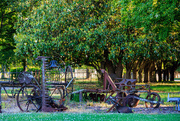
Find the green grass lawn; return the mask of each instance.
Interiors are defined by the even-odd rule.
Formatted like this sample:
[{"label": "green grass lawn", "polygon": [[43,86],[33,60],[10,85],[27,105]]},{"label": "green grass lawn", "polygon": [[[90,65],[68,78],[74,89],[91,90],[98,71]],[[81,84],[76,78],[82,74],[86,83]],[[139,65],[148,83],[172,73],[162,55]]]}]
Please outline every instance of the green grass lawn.
[{"label": "green grass lawn", "polygon": [[5,121],[43,121],[121,121],[119,120],[126,121],[178,121],[180,118],[180,114],[142,114],[127,114],[109,113],[101,113],[97,114],[93,113],[88,114],[86,113],[71,113],[73,114],[67,113],[20,113],[14,114],[7,113],[5,114],[0,114],[0,120]]},{"label": "green grass lawn", "polygon": [[153,90],[158,91],[171,92],[180,92],[180,85],[154,85],[150,87],[152,91]]}]

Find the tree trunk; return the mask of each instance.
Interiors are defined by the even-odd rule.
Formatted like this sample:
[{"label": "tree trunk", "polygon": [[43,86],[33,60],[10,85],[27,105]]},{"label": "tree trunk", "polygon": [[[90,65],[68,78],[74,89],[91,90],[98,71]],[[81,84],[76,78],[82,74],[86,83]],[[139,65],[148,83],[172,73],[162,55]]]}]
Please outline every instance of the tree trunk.
[{"label": "tree trunk", "polygon": [[26,59],[24,59],[26,58],[22,59],[23,71],[27,71],[26,68]]},{"label": "tree trunk", "polygon": [[133,65],[133,79],[137,79],[137,71],[138,61],[136,61]]},{"label": "tree trunk", "polygon": [[119,62],[116,68],[116,71],[115,72],[118,78],[122,78],[123,70],[123,64],[120,62]]},{"label": "tree trunk", "polygon": [[180,65],[179,61],[175,61],[171,63],[173,64],[170,68],[170,81],[174,81],[174,73],[175,71]]},{"label": "tree trunk", "polygon": [[148,81],[148,71],[147,66],[144,70],[144,83],[147,83]]},{"label": "tree trunk", "polygon": [[126,63],[126,79],[131,79],[131,63]]},{"label": "tree trunk", "polygon": [[158,82],[162,82],[162,77],[161,73],[162,69],[161,70],[162,66],[162,62],[158,62],[157,65],[158,78]]},{"label": "tree trunk", "polygon": [[167,82],[167,61],[166,60],[163,62],[164,64],[163,77],[163,82]]},{"label": "tree trunk", "polygon": [[150,82],[157,82],[156,77],[155,67],[155,63],[154,62],[151,64],[150,71],[150,76],[149,74],[150,78]]},{"label": "tree trunk", "polygon": [[137,71],[135,67],[133,70],[133,79],[137,79]]},{"label": "tree trunk", "polygon": [[139,83],[142,83],[142,70],[141,68],[138,72],[139,76]]},{"label": "tree trunk", "polygon": [[166,82],[168,81],[168,76],[167,78],[168,72],[167,68],[166,70],[165,68],[163,75],[163,81]]},{"label": "tree trunk", "polygon": [[170,71],[170,81],[174,81],[174,70],[173,67]]},{"label": "tree trunk", "polygon": [[4,67],[2,63],[1,67],[2,66],[1,78],[4,78]]},{"label": "tree trunk", "polygon": [[149,71],[150,63],[148,62],[146,62],[144,69],[144,83],[148,83],[149,81],[149,73],[148,75]]},{"label": "tree trunk", "polygon": [[167,81],[171,81],[169,79],[169,69],[167,69]]}]

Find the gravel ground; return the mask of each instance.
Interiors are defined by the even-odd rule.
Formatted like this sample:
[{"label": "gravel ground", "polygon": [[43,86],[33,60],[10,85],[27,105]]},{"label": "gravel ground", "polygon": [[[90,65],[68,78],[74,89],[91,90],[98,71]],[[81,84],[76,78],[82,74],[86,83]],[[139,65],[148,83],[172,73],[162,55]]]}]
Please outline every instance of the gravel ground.
[{"label": "gravel ground", "polygon": [[[65,111],[63,112],[70,113],[103,113],[107,111],[112,105],[108,105],[107,103],[101,103],[85,102],[81,103],[75,102],[70,102],[67,106],[68,109]],[[153,108],[145,108],[145,105],[138,105],[137,107],[133,108],[132,109],[133,113],[150,114],[164,114],[175,113],[179,113],[180,115],[180,112],[176,111],[175,108],[176,107],[171,107],[164,105],[160,105],[160,107],[155,109]],[[3,105],[2,113],[19,113],[21,112],[16,103],[16,100],[11,98],[9,98],[5,101],[2,101]],[[116,109],[111,110],[113,111],[109,111],[112,113],[117,113]]]}]

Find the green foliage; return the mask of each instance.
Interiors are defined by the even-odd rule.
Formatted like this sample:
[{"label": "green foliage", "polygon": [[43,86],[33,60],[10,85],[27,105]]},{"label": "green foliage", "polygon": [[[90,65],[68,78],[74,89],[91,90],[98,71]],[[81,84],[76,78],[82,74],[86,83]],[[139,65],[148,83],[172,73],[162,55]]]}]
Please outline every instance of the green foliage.
[{"label": "green foliage", "polygon": [[18,67],[20,68],[12,68],[11,67],[10,72],[22,72],[23,71],[23,67]]},{"label": "green foliage", "polygon": [[9,4],[10,0],[2,0],[0,3],[0,9],[1,7],[0,16],[1,14],[0,19],[0,34],[1,32],[0,37],[0,53],[1,57],[0,60],[0,64],[3,64],[8,63],[9,59],[13,57],[14,54],[13,49],[15,49],[15,45],[13,37],[13,35],[15,32],[14,24],[17,19],[16,14],[16,10],[15,12],[12,8],[11,10],[12,4]]},{"label": "green foliage", "polygon": [[[15,68],[16,67],[12,68],[11,67],[10,72],[22,72],[23,71],[23,67],[17,67]],[[27,72],[33,72],[41,70],[39,69],[41,68],[31,67],[29,68],[28,68]]]},{"label": "green foliage", "polygon": [[180,67],[175,71],[180,72]]},{"label": "green foliage", "polygon": [[162,1],[152,0],[148,1],[112,0],[96,0],[88,1],[90,0],[81,1],[77,0],[71,1],[50,0],[48,1],[38,1],[36,5],[31,9],[28,10],[24,16],[23,12],[18,14],[18,20],[16,24],[17,32],[15,36],[16,47],[15,51],[17,55],[36,58],[38,56],[51,56],[62,58],[66,63],[91,66],[98,70],[102,68],[107,68],[115,73],[119,67],[119,65],[123,63],[128,69],[128,63],[131,63],[139,61],[140,63],[149,61],[154,62],[162,61],[166,60],[172,63],[179,60],[178,50],[180,45],[179,36],[179,24],[180,26],[179,17],[179,1],[177,0],[172,1],[168,0]]}]

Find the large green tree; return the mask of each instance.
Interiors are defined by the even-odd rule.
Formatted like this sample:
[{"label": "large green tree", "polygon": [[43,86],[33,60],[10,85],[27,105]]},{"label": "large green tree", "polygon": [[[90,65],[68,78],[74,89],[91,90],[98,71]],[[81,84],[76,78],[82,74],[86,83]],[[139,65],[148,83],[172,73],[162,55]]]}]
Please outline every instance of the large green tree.
[{"label": "large green tree", "polygon": [[116,63],[121,63],[122,57],[120,53],[118,54],[120,55],[116,60],[117,54],[114,56],[111,54],[112,57],[110,57],[110,53],[115,53],[113,49],[113,45],[119,48],[119,52],[124,49],[117,46],[123,46],[123,38],[121,35],[119,28],[120,27],[119,22],[117,18],[113,18],[114,14],[115,14],[112,7],[111,1],[105,0],[83,1],[69,2],[56,0],[52,1],[50,0],[48,1],[43,1],[40,6],[35,8],[30,12],[28,17],[24,18],[21,15],[19,21],[20,27],[16,36],[15,37],[17,45],[16,46],[16,53],[20,55],[27,56],[31,56],[36,57],[40,55],[49,56],[56,56],[61,58],[66,61],[81,65],[83,64],[95,67],[100,73],[100,68],[107,68],[110,73],[115,73],[116,69],[120,69],[116,66],[120,66]]},{"label": "large green tree", "polygon": [[[14,37],[13,37],[16,32],[16,30],[15,23],[17,22],[18,14],[22,14],[25,16],[27,12],[31,10],[33,6],[37,4],[37,0],[30,0],[32,1],[26,0],[1,0],[0,5],[0,53],[1,57],[0,59],[0,63],[2,67],[2,71],[4,71],[4,66],[8,66],[12,63],[15,63],[15,61],[21,60],[21,61],[26,59],[21,58],[23,59],[18,58],[20,57],[15,56],[14,50],[15,48],[15,44]],[[17,27],[18,29],[18,26]]]},{"label": "large green tree", "polygon": [[[165,1],[151,0],[148,1],[142,0],[133,1],[129,0],[122,0],[118,3],[121,7],[122,24],[125,25],[126,31],[127,29],[126,35],[132,38],[127,39],[134,44],[129,44],[129,49],[128,60],[137,60],[145,63],[144,70],[144,81],[147,82],[151,78],[148,77],[152,75],[147,73],[153,73],[154,76],[157,69],[158,70],[159,76],[159,81],[161,81],[162,67],[162,63],[164,64],[163,68],[165,73],[167,66],[171,71],[171,80],[174,80],[173,73],[177,69],[173,67],[178,67],[179,63],[179,57],[178,52],[180,43],[179,38],[179,34],[180,30],[179,25],[179,5],[180,5],[178,0],[163,0]],[[155,68],[155,63],[157,68]],[[131,65],[133,61],[131,61]],[[150,77],[153,78],[155,77]]]},{"label": "large green tree", "polygon": [[[177,49],[179,45],[179,20],[175,17],[179,16],[178,9],[179,2],[175,0],[172,4],[164,5],[163,2],[157,2],[160,8],[154,6],[156,2],[152,0],[147,2],[142,0],[136,1],[123,0],[119,1],[115,0],[83,0],[85,1],[77,0],[73,1],[59,0],[46,0],[38,2],[40,3],[25,15],[19,13],[17,25],[18,26],[17,33],[15,37],[16,41],[16,54],[25,57],[36,57],[41,55],[58,57],[72,64],[86,65],[93,66],[99,73],[101,68],[106,68],[112,77],[121,77],[124,64],[126,68],[127,78],[131,78],[130,75],[131,69],[136,73],[137,68],[141,71],[143,69],[137,66],[142,66],[145,72],[151,68],[151,70],[156,70],[154,64],[165,59],[171,61],[178,62]],[[169,10],[165,11],[164,9],[169,7],[174,10]],[[163,16],[165,17],[159,20],[159,16]],[[152,75],[156,71],[151,71]],[[167,21],[171,21],[169,25]],[[174,15],[173,16],[169,18],[170,15]],[[162,52],[167,51],[166,54]],[[148,76],[144,77],[148,79]],[[168,0],[164,2],[169,2]]]}]

